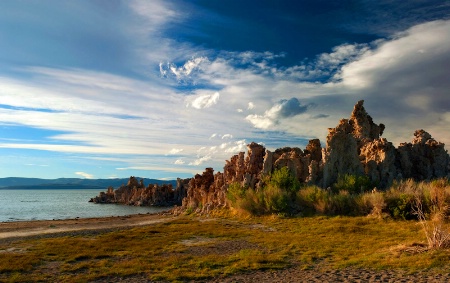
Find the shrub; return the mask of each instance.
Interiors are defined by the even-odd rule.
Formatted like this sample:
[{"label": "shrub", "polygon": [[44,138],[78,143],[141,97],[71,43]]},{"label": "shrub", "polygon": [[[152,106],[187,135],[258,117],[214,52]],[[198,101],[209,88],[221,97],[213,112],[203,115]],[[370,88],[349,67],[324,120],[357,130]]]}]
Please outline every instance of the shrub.
[{"label": "shrub", "polygon": [[227,193],[227,197],[231,204],[234,208],[243,210],[253,214],[259,215],[269,213],[274,213],[293,214],[295,203],[295,192],[297,192],[300,187],[299,181],[292,175],[287,167],[283,167],[274,171],[273,173],[265,177],[263,181],[265,185],[257,190],[250,188],[243,188],[240,184],[236,183],[230,184]]},{"label": "shrub", "polygon": [[428,213],[423,205],[424,199],[417,194],[412,208],[413,212],[418,218],[426,237],[428,244],[428,248],[433,249],[450,248],[450,229],[446,219],[448,215],[450,207],[449,203],[450,197],[450,185],[447,179],[438,179],[427,184],[421,183],[423,187],[423,195],[429,196]]},{"label": "shrub", "polygon": [[395,193],[390,190],[386,197],[386,202],[387,208],[391,216],[395,219],[411,220],[415,218],[413,214],[412,207],[415,200],[415,195],[396,191]]},{"label": "shrub", "polygon": [[241,200],[241,199],[245,197],[246,190],[238,183],[236,182],[234,183],[233,183],[228,186],[227,193],[226,195],[228,200],[231,202],[232,206],[236,206],[237,202]]},{"label": "shrub", "polygon": [[245,195],[244,196],[238,203],[238,208],[248,212],[254,215],[261,215],[265,213],[266,211],[266,207],[265,207],[263,195],[261,193],[250,188],[245,191]]},{"label": "shrub", "polygon": [[314,213],[324,214],[328,213],[329,209],[329,199],[330,193],[327,191],[320,188],[316,186],[312,185],[313,186],[308,186],[303,188],[298,191],[297,196],[297,202],[301,208],[303,213],[310,214],[316,214]]},{"label": "shrub", "polygon": [[386,206],[385,196],[383,192],[375,192],[371,193],[365,193],[360,197],[358,201],[358,205],[359,211],[361,215],[369,215],[374,216],[380,218],[382,217],[384,212],[385,212]]},{"label": "shrub", "polygon": [[276,213],[289,213],[290,204],[292,203],[291,199],[290,194],[279,187],[274,186],[270,184],[262,190],[262,193],[265,205],[266,211],[269,213],[275,212]]},{"label": "shrub", "polygon": [[341,191],[346,191],[352,194],[359,194],[370,190],[374,187],[368,176],[362,175],[354,175],[346,174],[344,175],[339,175],[336,183],[332,185],[333,192],[337,193]]},{"label": "shrub", "polygon": [[300,183],[296,177],[292,175],[288,167],[283,167],[281,168],[276,170],[270,175],[269,176],[270,178],[268,182],[268,185],[279,188],[283,191],[291,193],[295,193],[299,190],[300,186]]},{"label": "shrub", "polygon": [[333,194],[330,196],[329,207],[329,214],[334,215],[357,215],[358,213],[358,209],[356,199],[360,196],[350,194],[349,192],[344,190],[345,191],[341,191],[337,194]]}]

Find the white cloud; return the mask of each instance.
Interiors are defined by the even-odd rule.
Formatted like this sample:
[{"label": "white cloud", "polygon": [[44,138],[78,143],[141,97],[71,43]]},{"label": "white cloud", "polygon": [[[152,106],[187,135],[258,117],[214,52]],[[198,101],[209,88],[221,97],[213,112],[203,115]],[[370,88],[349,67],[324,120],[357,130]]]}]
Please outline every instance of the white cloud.
[{"label": "white cloud", "polygon": [[202,164],[207,161],[211,160],[213,158],[209,155],[205,155],[207,156],[200,157],[195,160],[194,161],[189,163],[189,165],[193,165],[197,166]]},{"label": "white cloud", "polygon": [[201,95],[194,98],[188,105],[189,105],[194,108],[199,109],[208,108],[218,103],[220,95],[219,92],[215,92],[214,94]]},{"label": "white cloud", "polygon": [[245,138],[244,140],[240,140],[233,143],[232,146],[226,149],[225,148],[225,152],[230,153],[235,153],[239,152],[246,151],[246,146],[247,144]]},{"label": "white cloud", "polygon": [[173,155],[175,155],[183,151],[183,149],[179,148],[172,148],[168,153],[168,154]]},{"label": "white cloud", "polygon": [[177,159],[174,163],[174,164],[179,165],[185,164],[185,161],[181,159]]},{"label": "white cloud", "polygon": [[262,115],[257,115],[255,114],[246,116],[246,119],[253,124],[256,128],[267,129],[274,125],[278,123],[280,119],[292,117],[298,115],[307,111],[308,106],[302,105],[297,98],[292,98],[288,100],[284,99],[279,101]]},{"label": "white cloud", "polygon": [[205,146],[201,147],[196,151],[199,153],[207,149],[206,148]]},{"label": "white cloud", "polygon": [[430,69],[423,73],[423,64],[427,62],[433,63],[434,67],[443,68],[446,62],[436,65],[435,59],[445,57],[447,61],[450,48],[450,21],[436,21],[412,27],[406,31],[398,34],[391,40],[380,40],[376,49],[365,52],[360,59],[343,67],[337,78],[342,79],[343,84],[347,86],[360,88],[371,87],[380,82],[380,79],[394,79],[393,75],[401,75],[400,70],[405,74],[411,74],[411,70],[415,70],[420,69],[424,79],[428,76],[429,72],[436,76],[436,71],[442,71]]},{"label": "white cloud", "polygon": [[153,32],[157,31],[160,27],[170,21],[176,20],[181,14],[172,9],[168,6],[167,1],[157,0],[148,1],[142,0],[131,0],[127,3],[133,11],[145,21],[144,27],[146,32]]},{"label": "white cloud", "polygon": [[233,135],[229,134],[225,134],[220,138],[225,139],[232,139],[233,137]]},{"label": "white cloud", "polygon": [[342,44],[344,45],[337,46],[333,48],[331,53],[324,53],[318,56],[316,64],[316,68],[331,69],[336,69],[340,65],[356,60],[362,55],[369,50],[368,44]]},{"label": "white cloud", "polygon": [[254,109],[255,106],[253,102],[249,102],[248,105],[247,109],[250,110]]},{"label": "white cloud", "polygon": [[75,172],[76,175],[79,175],[83,177],[84,178],[89,179],[93,179],[94,177],[93,175],[88,173],[82,172]]},{"label": "white cloud", "polygon": [[251,114],[246,117],[246,120],[253,124],[254,127],[257,128],[264,129],[268,129],[274,125],[274,120],[273,120],[265,115],[261,115]]},{"label": "white cloud", "polygon": [[196,69],[200,69],[202,64],[210,62],[207,57],[197,57],[189,60],[184,64],[178,68],[174,63],[169,63],[165,64],[161,63],[159,64],[160,72],[161,76],[166,77],[173,74],[178,81],[182,81],[191,79],[190,75],[191,76]]}]

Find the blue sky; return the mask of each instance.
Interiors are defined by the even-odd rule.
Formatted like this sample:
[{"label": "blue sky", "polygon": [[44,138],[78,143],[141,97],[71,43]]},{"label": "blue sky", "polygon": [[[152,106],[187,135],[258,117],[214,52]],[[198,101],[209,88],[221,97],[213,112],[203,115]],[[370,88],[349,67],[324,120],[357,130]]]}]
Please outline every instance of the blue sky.
[{"label": "blue sky", "polygon": [[191,176],[207,167],[222,171],[225,160],[240,151],[246,151],[246,144],[255,141],[272,150],[284,146],[304,147],[310,138],[319,138],[324,146],[328,128],[335,127],[341,118],[348,118],[356,101],[364,99],[366,108],[376,122],[386,124],[384,136],[396,145],[412,140],[414,130],[424,128],[436,139],[450,145],[450,3],[446,1],[276,1],[216,0],[181,1],[119,1],[115,0],[69,1],[38,1],[0,1],[0,176],[55,178],[62,177],[103,178],[138,176],[162,179]]}]

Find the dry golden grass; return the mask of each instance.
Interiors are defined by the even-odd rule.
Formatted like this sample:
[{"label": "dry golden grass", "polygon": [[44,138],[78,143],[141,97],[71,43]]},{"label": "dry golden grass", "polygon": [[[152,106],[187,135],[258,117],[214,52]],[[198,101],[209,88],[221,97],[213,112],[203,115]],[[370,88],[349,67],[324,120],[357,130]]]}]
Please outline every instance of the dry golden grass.
[{"label": "dry golden grass", "polygon": [[217,215],[212,218],[188,216],[176,217],[173,221],[136,228],[129,228],[118,231],[95,234],[85,234],[37,239],[26,239],[9,242],[0,243],[0,282],[56,281],[83,282],[104,278],[135,276],[143,276],[155,280],[181,281],[220,276],[260,269],[277,269],[298,265],[306,269],[311,268],[318,264],[325,264],[332,268],[342,268],[350,266],[374,269],[401,269],[412,272],[420,270],[430,270],[430,272],[447,272],[449,267],[450,252],[446,250],[415,253],[407,252],[408,248],[426,241],[419,224],[412,221],[396,221],[362,217],[326,217],[284,218],[276,216],[238,218],[227,215]]}]

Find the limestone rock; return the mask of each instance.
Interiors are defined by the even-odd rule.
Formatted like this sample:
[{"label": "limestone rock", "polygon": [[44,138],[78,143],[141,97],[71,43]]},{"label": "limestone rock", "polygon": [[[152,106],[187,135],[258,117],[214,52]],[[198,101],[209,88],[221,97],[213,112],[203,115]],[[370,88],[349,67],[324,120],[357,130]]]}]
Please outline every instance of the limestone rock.
[{"label": "limestone rock", "polygon": [[380,138],[364,144],[360,150],[360,158],[364,168],[364,173],[370,178],[372,182],[376,183],[379,188],[384,188],[390,185],[393,181],[397,175],[397,170],[395,165],[396,159],[396,150],[394,146],[384,138]]},{"label": "limestone rock", "polygon": [[449,170],[448,166],[450,159],[448,154],[444,147],[444,144],[433,139],[429,133],[422,129],[414,131],[414,137],[411,143],[403,143],[399,145],[397,159],[400,166],[400,172],[403,178],[412,178],[416,180],[428,180],[434,178],[447,177]]},{"label": "limestone rock", "polygon": [[355,123],[350,124],[348,119],[342,119],[337,127],[333,129],[329,129],[329,133],[327,137],[326,149],[323,152],[323,161],[324,165],[323,170],[323,187],[327,187],[336,182],[339,175],[349,174],[356,175],[360,175],[364,174],[364,170],[359,158],[358,138],[353,134],[356,132],[360,132],[359,137],[364,138],[367,131],[363,127],[356,130],[352,127]]},{"label": "limestone rock", "polygon": [[101,192],[98,196],[91,199],[90,201],[96,203],[110,203],[140,206],[166,206],[181,205],[181,201],[186,195],[186,191],[184,185],[187,181],[180,181],[178,187],[174,190],[171,184],[154,185],[150,183],[146,188],[142,179],[139,180],[133,176],[131,176],[127,184],[115,189],[113,187],[109,187],[106,192]]},{"label": "limestone rock", "polygon": [[382,134],[385,128],[384,124],[377,125],[374,123],[372,117],[368,114],[363,106],[364,100],[360,100],[355,105],[350,118],[348,122],[352,127],[352,133],[355,138],[359,141],[370,140],[378,139]]}]

